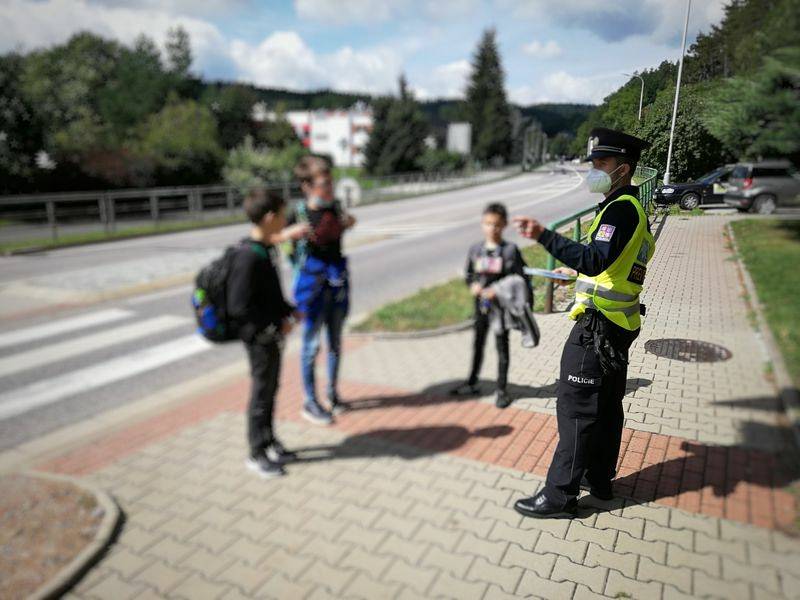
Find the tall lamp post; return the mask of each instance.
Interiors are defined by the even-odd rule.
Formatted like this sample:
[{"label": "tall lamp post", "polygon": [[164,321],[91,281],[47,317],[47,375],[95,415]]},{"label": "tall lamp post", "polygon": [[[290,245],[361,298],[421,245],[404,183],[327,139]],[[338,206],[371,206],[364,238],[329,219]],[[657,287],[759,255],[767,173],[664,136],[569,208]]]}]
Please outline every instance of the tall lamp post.
[{"label": "tall lamp post", "polygon": [[663,180],[663,184],[669,184],[671,160],[673,147],[674,134],[679,98],[680,87],[682,74],[682,69],[684,60],[685,46],[688,27],[691,4],[691,0],[687,0],[687,7],[684,27],[682,39],[682,46],[679,65],[674,103],[671,127],[666,168]]},{"label": "tall lamp post", "polygon": [[641,83],[640,99],[639,103],[638,120],[641,121],[642,111],[643,96],[644,86],[644,80],[640,75],[624,73],[622,74],[630,77],[634,77],[639,79]]}]

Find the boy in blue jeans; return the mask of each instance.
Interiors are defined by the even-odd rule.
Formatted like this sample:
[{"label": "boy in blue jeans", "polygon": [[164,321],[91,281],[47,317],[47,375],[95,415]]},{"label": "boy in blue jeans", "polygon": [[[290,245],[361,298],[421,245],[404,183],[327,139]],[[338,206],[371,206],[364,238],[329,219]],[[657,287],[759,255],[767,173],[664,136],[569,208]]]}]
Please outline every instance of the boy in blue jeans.
[{"label": "boy in blue jeans", "polygon": [[[342,331],[349,308],[349,278],[346,258],[342,253],[342,237],[344,232],[355,224],[355,218],[346,213],[334,198],[333,181],[329,163],[321,157],[305,156],[299,161],[294,171],[306,199],[297,203],[287,222],[289,226],[305,224],[305,237],[293,242],[292,259],[295,268],[294,297],[298,310],[303,316],[301,367],[305,398],[302,413],[303,417],[316,424],[328,425],[332,423],[333,416],[346,408],[338,396],[337,385]],[[330,410],[323,407],[318,401],[315,382],[315,361],[319,350],[322,328],[326,329],[328,348],[327,364],[328,378],[327,398]]]}]

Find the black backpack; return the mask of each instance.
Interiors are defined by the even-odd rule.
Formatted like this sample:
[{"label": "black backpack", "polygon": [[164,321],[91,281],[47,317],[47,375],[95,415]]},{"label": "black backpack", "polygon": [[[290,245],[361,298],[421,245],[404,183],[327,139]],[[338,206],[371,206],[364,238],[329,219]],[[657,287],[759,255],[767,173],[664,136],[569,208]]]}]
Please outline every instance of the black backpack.
[{"label": "black backpack", "polygon": [[238,339],[238,331],[228,317],[227,310],[227,281],[235,255],[242,248],[242,244],[228,247],[222,255],[199,271],[195,280],[195,288],[191,300],[196,321],[198,325],[198,332],[211,342],[222,343]]}]

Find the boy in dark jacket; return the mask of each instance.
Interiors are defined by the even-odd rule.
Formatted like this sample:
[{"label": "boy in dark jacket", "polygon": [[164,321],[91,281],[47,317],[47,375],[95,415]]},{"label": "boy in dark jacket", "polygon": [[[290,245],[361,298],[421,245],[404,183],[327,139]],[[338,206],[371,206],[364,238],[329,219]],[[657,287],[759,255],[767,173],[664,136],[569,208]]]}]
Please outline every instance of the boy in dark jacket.
[{"label": "boy in dark jacket", "polygon": [[285,229],[285,201],[279,196],[258,189],[248,194],[244,201],[244,209],[253,226],[249,238],[243,240],[233,259],[227,281],[227,305],[229,317],[238,329],[240,339],[244,342],[251,368],[252,384],[247,416],[250,456],[246,466],[267,479],[284,474],[283,464],[295,458],[293,453],[286,451],[274,435],[273,420],[274,400],[278,386],[281,363],[281,351],[284,337],[291,331],[295,308],[286,301],[282,293],[279,269],[279,256],[273,244],[303,234],[302,227]]},{"label": "boy in dark jacket", "polygon": [[[471,370],[468,380],[451,391],[452,395],[468,396],[477,394],[478,388],[477,384],[483,360],[484,347],[490,326],[489,311],[495,295],[491,285],[508,275],[517,274],[528,280],[524,273],[525,263],[517,246],[503,239],[502,233],[507,224],[507,210],[503,204],[491,203],[483,210],[482,225],[484,240],[471,246],[468,253],[465,279],[475,300],[473,357]],[[509,365],[509,331],[506,329],[501,333],[495,335],[499,361],[496,396],[496,406],[503,408],[507,407],[511,401],[506,389]]]}]

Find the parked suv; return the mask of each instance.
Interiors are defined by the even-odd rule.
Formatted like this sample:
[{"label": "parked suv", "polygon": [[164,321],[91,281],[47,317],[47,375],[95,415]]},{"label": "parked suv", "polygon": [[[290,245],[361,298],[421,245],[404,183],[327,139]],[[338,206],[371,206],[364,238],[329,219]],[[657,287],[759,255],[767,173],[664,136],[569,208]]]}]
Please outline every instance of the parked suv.
[{"label": "parked suv", "polygon": [[724,186],[732,172],[734,165],[728,165],[718,168],[688,183],[668,184],[659,187],[654,191],[653,198],[656,204],[663,205],[678,204],[682,209],[691,210],[702,204],[709,204],[722,203],[724,199]]},{"label": "parked suv", "polygon": [[771,214],[779,207],[800,207],[800,177],[789,161],[781,160],[772,160],[737,164],[734,168],[725,189],[725,203],[743,212],[748,210],[760,214]]}]

